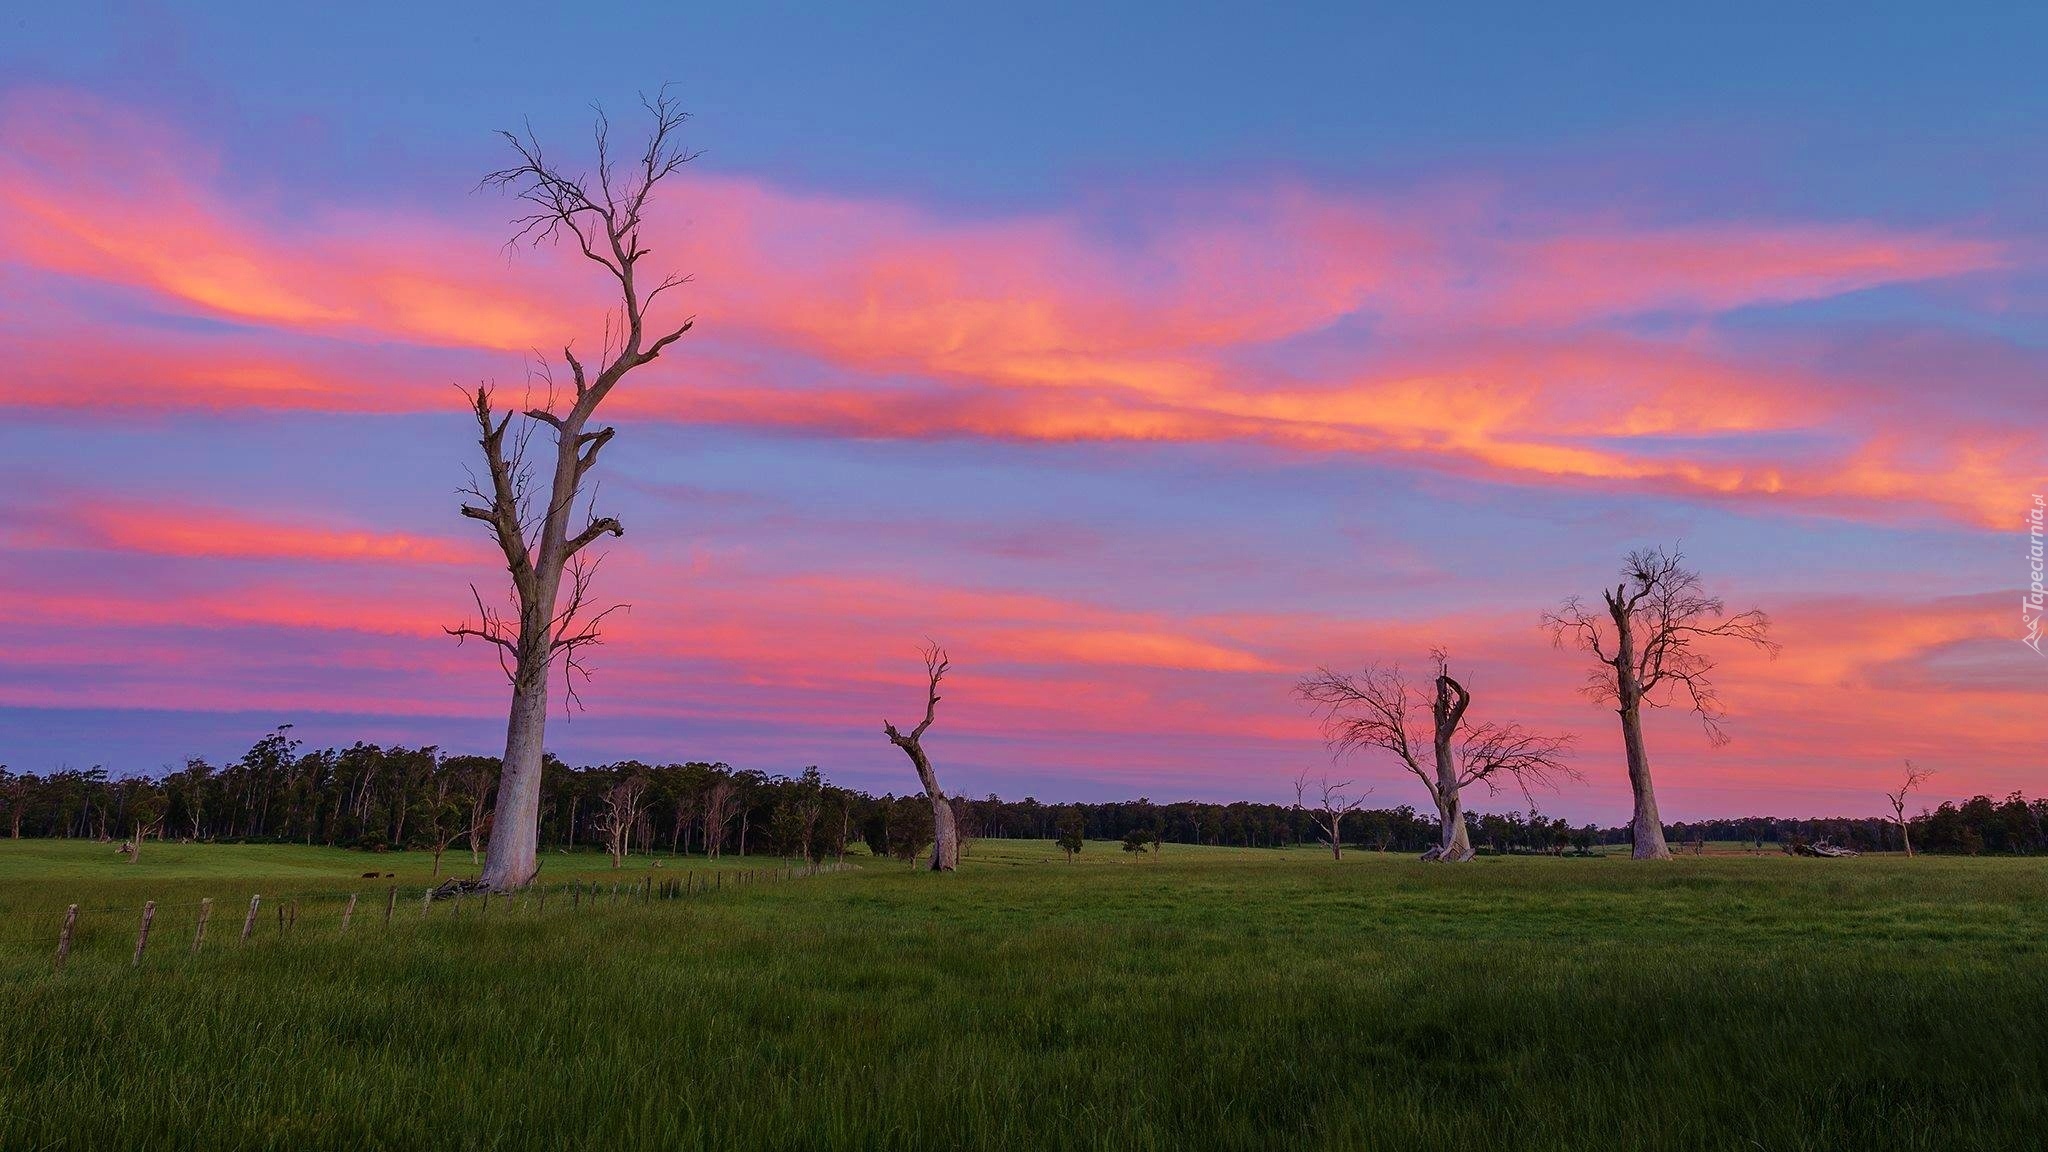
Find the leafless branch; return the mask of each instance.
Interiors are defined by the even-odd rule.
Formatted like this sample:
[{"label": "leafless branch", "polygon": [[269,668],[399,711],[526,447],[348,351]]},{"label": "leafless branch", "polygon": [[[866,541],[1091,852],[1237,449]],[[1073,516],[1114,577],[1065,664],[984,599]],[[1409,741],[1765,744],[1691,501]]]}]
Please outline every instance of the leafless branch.
[{"label": "leafless branch", "polygon": [[1296,684],[1295,695],[1306,701],[1321,718],[1324,734],[1334,756],[1341,756],[1368,748],[1391,752],[1405,768],[1427,782],[1431,779],[1409,735],[1409,713],[1415,697],[1397,665],[1373,665],[1356,674],[1337,672],[1325,666]]}]

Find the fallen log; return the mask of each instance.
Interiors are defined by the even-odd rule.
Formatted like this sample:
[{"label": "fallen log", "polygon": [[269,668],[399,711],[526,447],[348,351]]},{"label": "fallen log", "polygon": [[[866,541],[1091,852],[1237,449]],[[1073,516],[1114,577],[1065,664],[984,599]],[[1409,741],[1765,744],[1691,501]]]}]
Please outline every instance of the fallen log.
[{"label": "fallen log", "polygon": [[429,901],[437,901],[451,899],[463,894],[489,893],[491,886],[479,879],[452,878],[430,890],[428,897]]},{"label": "fallen log", "polygon": [[1789,855],[1823,858],[1842,858],[1859,856],[1858,852],[1851,848],[1831,844],[1826,838],[1811,843],[1795,842],[1783,846],[1783,851]]}]

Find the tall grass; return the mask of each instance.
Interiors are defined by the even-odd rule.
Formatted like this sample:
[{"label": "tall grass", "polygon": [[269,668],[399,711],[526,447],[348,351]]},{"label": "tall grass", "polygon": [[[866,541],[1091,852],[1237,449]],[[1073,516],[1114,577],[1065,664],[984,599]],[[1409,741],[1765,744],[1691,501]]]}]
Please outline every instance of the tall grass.
[{"label": "tall grass", "polygon": [[[1640,866],[1617,860],[1496,859],[1450,868],[1365,856],[1178,848],[1142,861],[1094,844],[1070,867],[1050,845],[982,842],[955,877],[865,859],[860,871],[728,888],[682,900],[478,907],[419,914],[420,861],[306,849],[156,846],[134,867],[93,859],[103,846],[0,845],[0,1147],[324,1148],[1092,1148],[1934,1149],[2038,1147],[2048,1127],[2048,865],[2035,860],[1704,859]],[[248,891],[304,892],[298,926],[281,934],[267,913],[249,947],[235,944]],[[95,907],[61,976],[48,963],[63,905]],[[190,955],[188,907],[207,894],[217,902],[206,952]],[[128,966],[142,899],[164,907],[142,967]],[[612,878],[600,857],[550,861],[550,879]],[[367,892],[346,937],[337,930],[340,894],[359,884]],[[411,885],[391,928],[367,893]],[[358,879],[371,862],[396,864],[394,881]]]}]

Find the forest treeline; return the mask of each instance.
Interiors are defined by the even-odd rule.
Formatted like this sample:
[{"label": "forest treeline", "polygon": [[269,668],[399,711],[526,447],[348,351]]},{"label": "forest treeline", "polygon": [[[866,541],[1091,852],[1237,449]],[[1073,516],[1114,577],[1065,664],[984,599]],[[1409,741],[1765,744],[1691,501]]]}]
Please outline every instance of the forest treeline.
[{"label": "forest treeline", "polygon": [[[382,747],[368,743],[305,752],[285,727],[263,737],[242,757],[219,766],[198,758],[158,776],[112,777],[101,768],[18,774],[0,765],[0,825],[8,836],[90,838],[139,844],[154,840],[291,842],[366,849],[412,848],[474,856],[487,844],[501,762],[497,757],[445,755],[435,747]],[[923,794],[877,796],[831,784],[815,767],[787,777],[704,762],[571,767],[550,756],[544,762],[540,837],[548,849],[597,848],[615,854],[758,854],[815,859],[837,855],[856,842],[879,854],[912,858],[932,842],[933,811]],[[1315,812],[1295,804],[1133,801],[1054,803],[991,797],[951,800],[963,838],[1057,838],[1073,829],[1089,840],[1269,847],[1322,842]],[[2029,854],[2048,851],[2048,797],[1946,801],[1909,820],[1915,850],[1959,854]],[[1862,849],[1897,850],[1900,833],[1889,817],[1804,818],[1752,817],[1667,824],[1672,844],[1738,841],[1764,847],[1821,840]],[[1468,813],[1471,839],[1481,850],[1499,853],[1569,851],[1628,842],[1629,828],[1572,824],[1536,813]],[[1346,847],[1418,853],[1441,840],[1436,818],[1402,807],[1353,811],[1342,824]]]}]

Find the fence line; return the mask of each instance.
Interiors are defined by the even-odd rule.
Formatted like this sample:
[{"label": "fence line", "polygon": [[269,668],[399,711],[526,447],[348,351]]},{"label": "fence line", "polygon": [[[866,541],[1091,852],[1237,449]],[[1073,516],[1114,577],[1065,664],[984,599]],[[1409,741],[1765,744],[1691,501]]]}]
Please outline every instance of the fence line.
[{"label": "fence line", "polygon": [[[691,869],[676,877],[646,876],[626,882],[579,878],[555,884],[537,884],[513,894],[499,895],[497,918],[545,915],[549,892],[555,893],[558,916],[621,905],[646,907],[724,891],[725,887],[794,880],[857,869],[855,865],[837,861],[766,868],[728,869]],[[347,934],[363,888],[306,892],[270,897],[277,924],[275,935],[280,939],[291,937],[298,923],[301,899],[316,906],[325,899],[341,904],[337,934]],[[133,915],[133,904],[109,904],[87,908],[75,903],[66,906],[52,963],[54,971],[62,973],[76,942],[89,942],[90,933],[81,934],[84,919]],[[194,905],[189,901],[162,903],[154,899],[144,901],[129,966],[143,968],[146,949],[160,909],[167,911]],[[214,899],[209,896],[197,900],[189,956],[202,954]],[[243,947],[260,942],[257,921],[266,896],[252,893],[237,944]],[[401,885],[391,884],[388,889],[383,926],[391,928]],[[436,888],[429,884],[422,891],[421,922],[431,921]],[[485,891],[472,918],[492,918],[492,892]],[[450,921],[463,919],[461,891],[448,900]],[[559,897],[568,895],[566,907]]]}]

